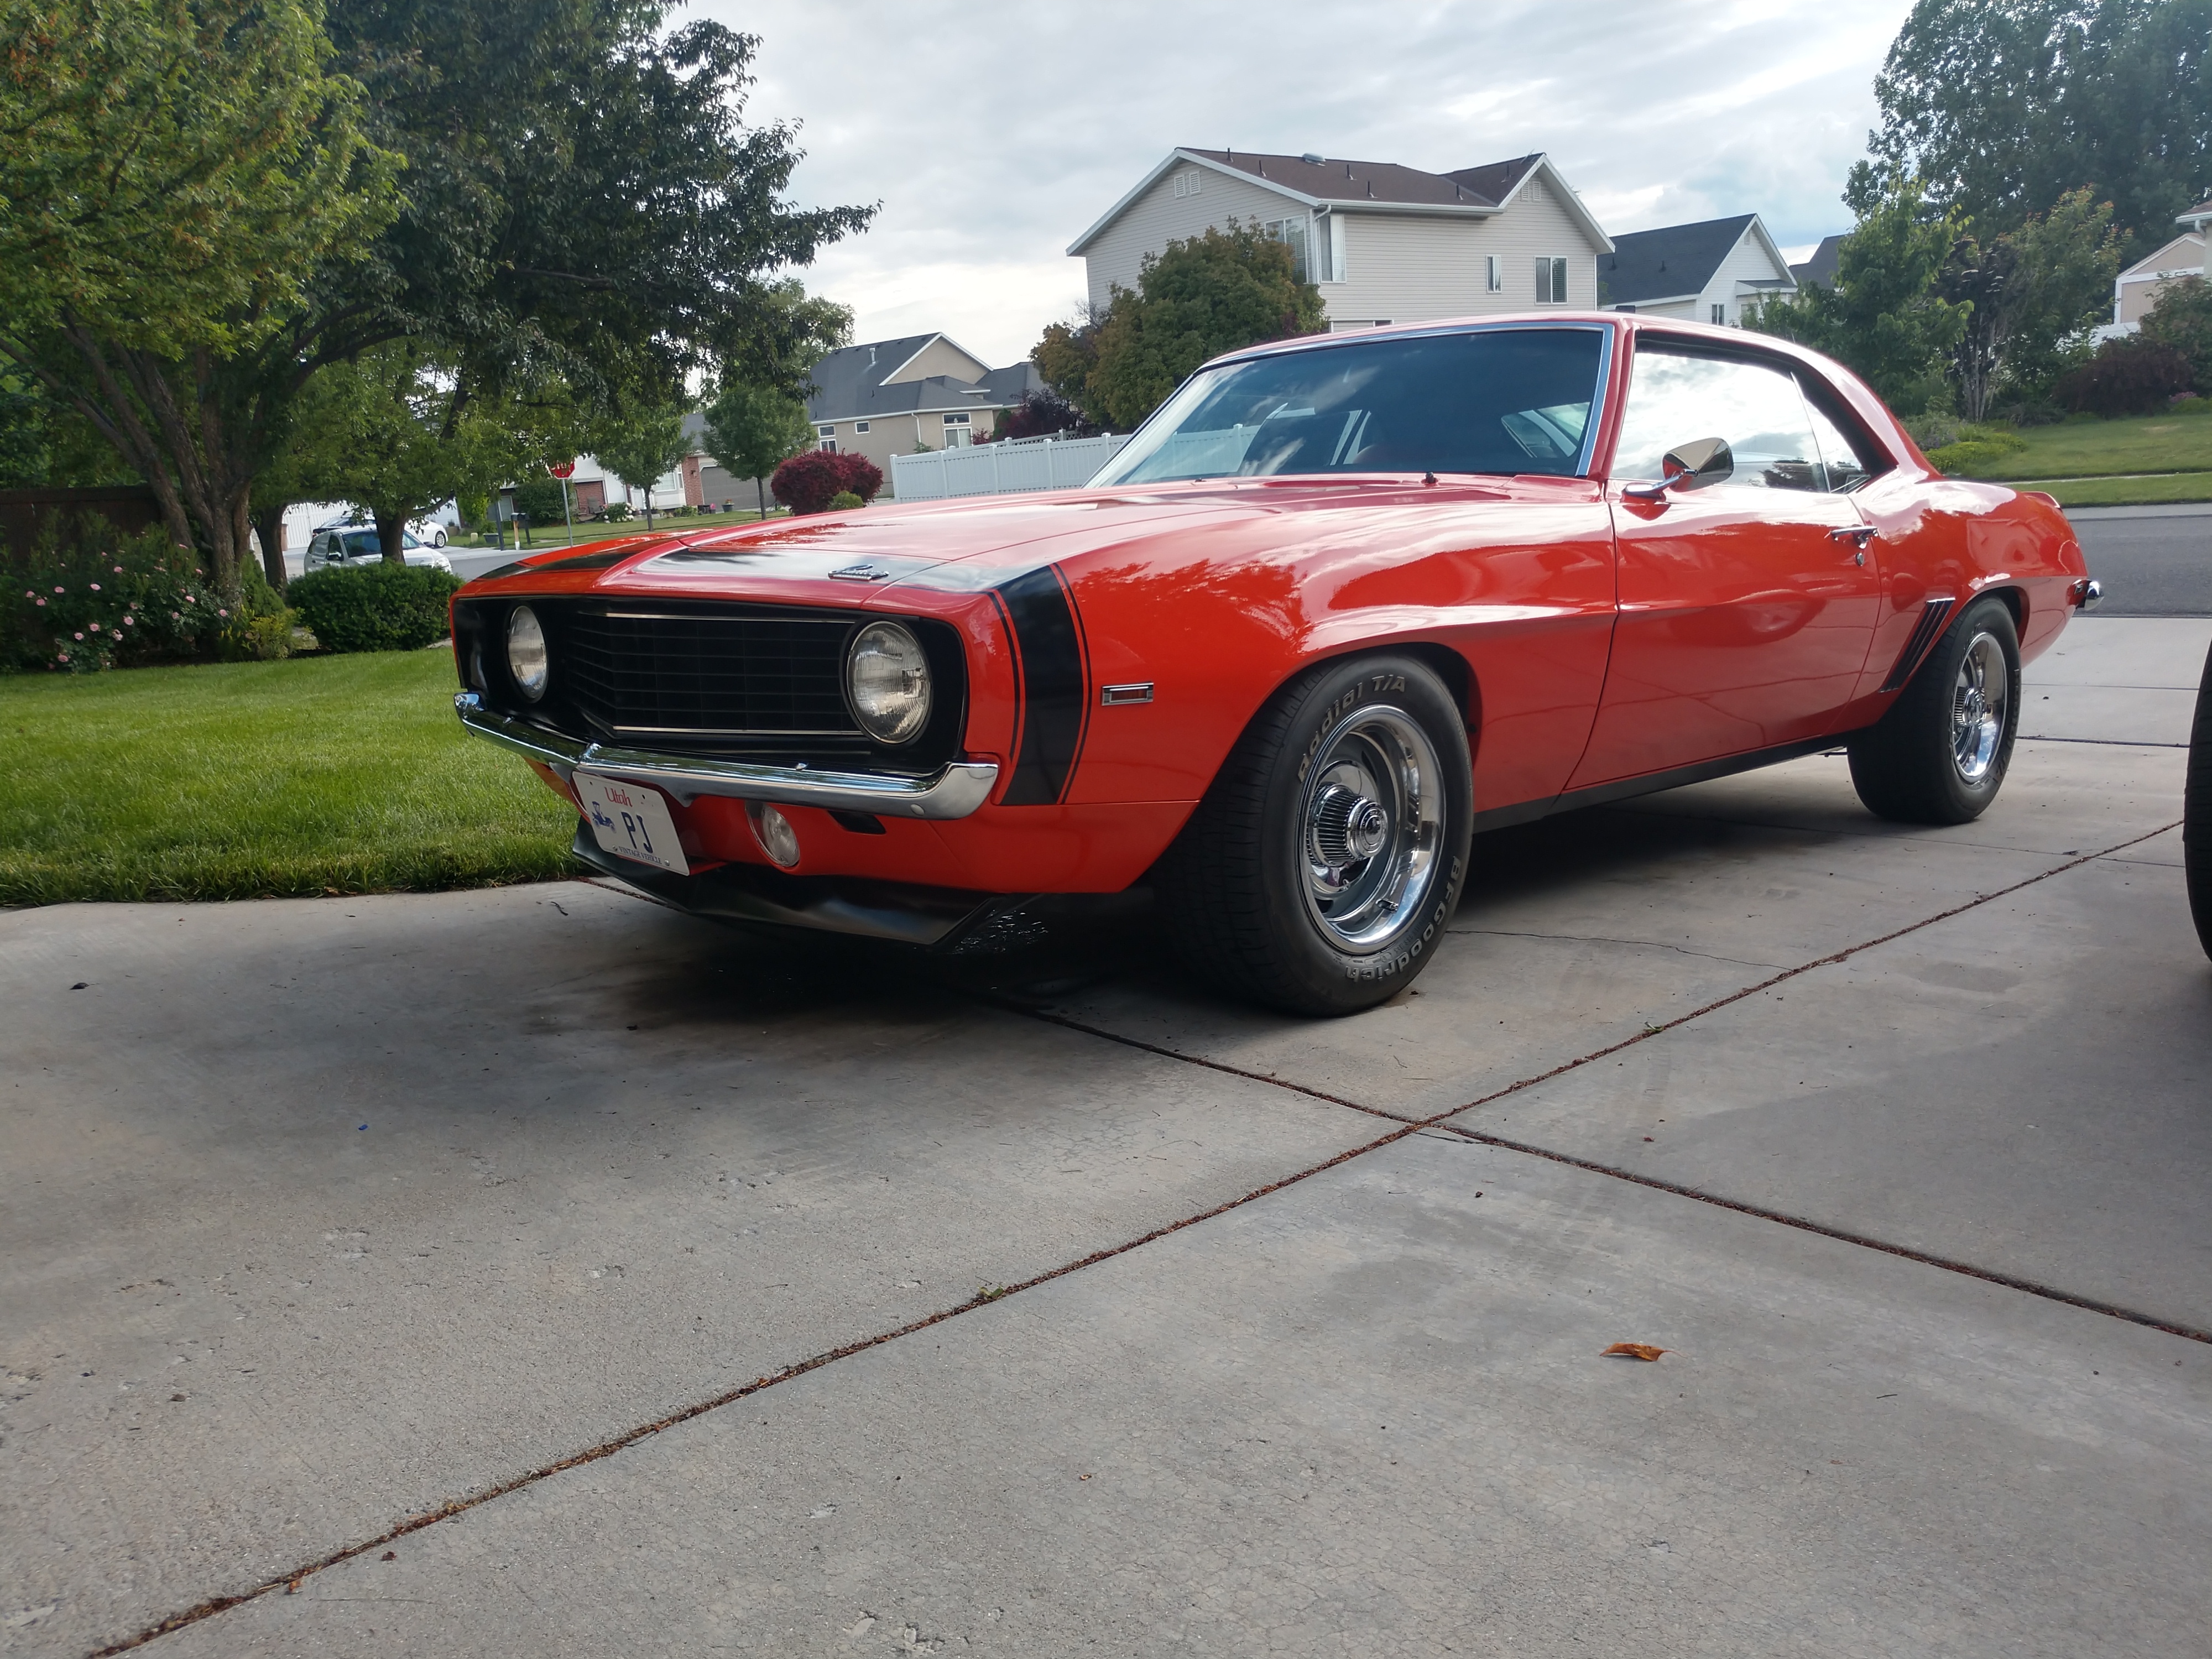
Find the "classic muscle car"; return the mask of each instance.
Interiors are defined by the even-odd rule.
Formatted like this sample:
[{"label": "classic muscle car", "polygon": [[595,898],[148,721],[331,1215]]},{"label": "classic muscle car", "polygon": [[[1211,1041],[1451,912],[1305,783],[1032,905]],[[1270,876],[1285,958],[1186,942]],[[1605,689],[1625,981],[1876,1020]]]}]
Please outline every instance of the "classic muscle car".
[{"label": "classic muscle car", "polygon": [[1894,820],[1952,824],[1981,813],[2002,783],[2018,725],[2020,672],[2097,592],[2063,517],[2047,496],[1940,477],[1874,394],[1835,362],[1771,338],[1628,314],[1551,313],[1295,339],[1224,356],[1195,372],[1084,489],[870,507],[708,533],[633,538],[511,563],[465,586],[453,605],[461,717],[471,731],[520,752],[581,817],[574,850],[585,863],[697,914],[960,948],[1015,930],[1037,896],[1151,889],[1161,921],[1190,961],[1232,989],[1297,1012],[1345,1013],[1406,988],[1440,948],[1478,831],[1844,745],[1864,805]]}]

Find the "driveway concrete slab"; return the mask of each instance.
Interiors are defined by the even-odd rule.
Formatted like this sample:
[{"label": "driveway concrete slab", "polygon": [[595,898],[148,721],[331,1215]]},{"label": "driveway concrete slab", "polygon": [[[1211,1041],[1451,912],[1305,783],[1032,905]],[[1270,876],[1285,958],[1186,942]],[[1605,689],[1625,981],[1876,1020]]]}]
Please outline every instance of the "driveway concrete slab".
[{"label": "driveway concrete slab", "polygon": [[2191,928],[2170,834],[2148,859],[2098,860],[1832,966],[1824,967],[1454,1121],[2212,1333],[2212,974]]},{"label": "driveway concrete slab", "polygon": [[[2212,641],[2212,619],[2107,617],[2093,615],[2075,618],[2048,652],[2023,668],[2022,735],[2055,738],[2186,745],[2197,692]],[[2206,558],[2208,584],[2212,584],[2212,557]]]},{"label": "driveway concrete slab", "polygon": [[929,982],[933,972],[879,953],[795,965],[757,942],[580,883],[502,892],[190,907],[70,907],[0,915],[0,1048],[10,1055],[0,1183],[0,1334],[9,1380],[0,1425],[0,1576],[11,1613],[53,1610],[1,1638],[31,1652],[77,1652],[733,1386],[1238,1195],[1372,1136],[1374,1120],[986,1009]]},{"label": "driveway concrete slab", "polygon": [[[1347,1654],[2062,1656],[2193,1652],[2212,1606],[2212,1365],[2203,1346],[1691,1201],[1514,1154],[1418,1136],[1133,1253],[833,1365],[490,1504],[198,1626],[161,1644],[171,1656],[440,1654]],[[1654,1364],[1599,1356],[1622,1339],[1668,1349]]]},{"label": "driveway concrete slab", "polygon": [[1413,992],[1361,1017],[1337,1022],[1295,1021],[1234,1004],[1159,973],[1125,975],[1057,999],[1054,1012],[1103,1031],[1298,1084],[1400,1115],[1419,1116],[1469,1102],[1763,981],[1775,973],[1884,935],[2094,851],[2151,833],[2179,820],[2183,758],[2171,750],[2021,743],[2000,801],[1978,823],[1939,830],[1883,823],[1856,802],[1844,761],[1823,756],[1673,792],[1628,807],[1577,813],[1479,839],[1473,876],[1443,951]]}]

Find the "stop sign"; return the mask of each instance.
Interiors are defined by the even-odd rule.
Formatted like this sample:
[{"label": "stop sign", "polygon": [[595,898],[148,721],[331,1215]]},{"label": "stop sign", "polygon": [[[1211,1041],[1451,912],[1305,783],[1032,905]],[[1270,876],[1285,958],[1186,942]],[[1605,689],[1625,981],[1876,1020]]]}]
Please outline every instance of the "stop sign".
[{"label": "stop sign", "polygon": [[571,460],[552,465],[549,469],[552,476],[559,479],[566,480],[573,475],[574,469],[574,462]]}]

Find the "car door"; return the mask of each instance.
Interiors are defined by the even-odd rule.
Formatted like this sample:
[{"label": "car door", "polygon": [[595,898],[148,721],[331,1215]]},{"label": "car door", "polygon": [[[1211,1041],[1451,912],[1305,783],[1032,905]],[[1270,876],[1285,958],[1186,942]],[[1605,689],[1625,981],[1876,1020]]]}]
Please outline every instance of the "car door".
[{"label": "car door", "polygon": [[[1638,345],[1608,485],[1618,554],[1619,608],[1607,678],[1590,742],[1570,787],[1580,788],[1786,744],[1824,733],[1853,696],[1871,643],[1880,599],[1878,560],[1867,547],[1872,535],[1849,495],[1830,488],[1807,403],[1790,365],[1775,357],[1646,337]],[[1720,481],[1640,500],[1625,487],[1662,477],[1667,453],[1713,437],[1728,444],[1730,463]]]}]

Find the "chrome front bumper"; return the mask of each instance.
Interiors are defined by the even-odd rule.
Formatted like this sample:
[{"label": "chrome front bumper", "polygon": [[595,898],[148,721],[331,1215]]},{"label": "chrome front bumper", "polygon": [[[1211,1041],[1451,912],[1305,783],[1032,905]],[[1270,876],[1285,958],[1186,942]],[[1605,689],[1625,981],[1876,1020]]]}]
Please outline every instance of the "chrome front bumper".
[{"label": "chrome front bumper", "polygon": [[970,815],[988,799],[1000,769],[992,762],[952,762],[928,778],[907,778],[820,771],[802,766],[781,767],[651,752],[586,743],[534,726],[485,708],[475,692],[462,692],[454,700],[464,726],[475,735],[547,764],[565,778],[576,769],[658,787],[687,805],[699,796],[715,796],[925,819],[957,819]]}]

